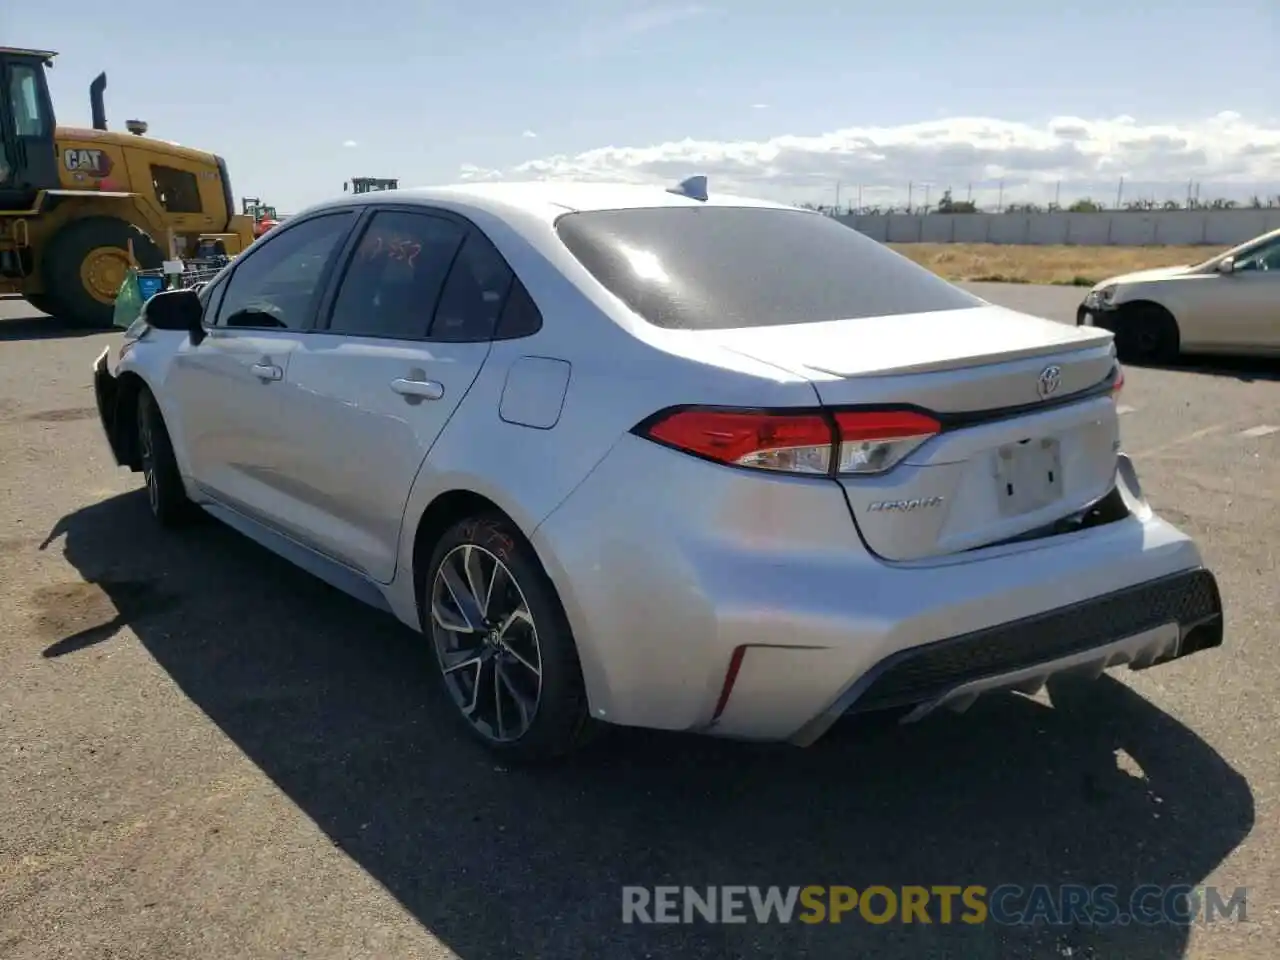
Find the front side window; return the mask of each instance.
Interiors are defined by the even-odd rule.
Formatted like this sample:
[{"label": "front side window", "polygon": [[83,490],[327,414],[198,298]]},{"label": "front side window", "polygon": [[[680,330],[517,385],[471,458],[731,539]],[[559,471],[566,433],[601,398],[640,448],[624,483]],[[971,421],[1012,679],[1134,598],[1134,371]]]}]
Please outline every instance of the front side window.
[{"label": "front side window", "polygon": [[873,240],[827,216],[782,208],[676,206],[575,212],[560,217],[555,227],[562,241],[595,278],[647,322],[663,328],[703,330],[794,324],[972,308],[983,302]]},{"label": "front side window", "polygon": [[1255,248],[1240,256],[1234,263],[1234,271],[1280,271],[1280,237]]},{"label": "front side window", "polygon": [[216,326],[298,330],[308,327],[318,305],[324,280],[354,221],[354,213],[346,211],[315,217],[288,227],[256,243],[236,260],[214,322]]},{"label": "front side window", "polygon": [[10,68],[9,99],[17,136],[28,137],[43,137],[48,135],[49,125],[40,94],[40,78],[35,67],[27,65],[17,65]]}]

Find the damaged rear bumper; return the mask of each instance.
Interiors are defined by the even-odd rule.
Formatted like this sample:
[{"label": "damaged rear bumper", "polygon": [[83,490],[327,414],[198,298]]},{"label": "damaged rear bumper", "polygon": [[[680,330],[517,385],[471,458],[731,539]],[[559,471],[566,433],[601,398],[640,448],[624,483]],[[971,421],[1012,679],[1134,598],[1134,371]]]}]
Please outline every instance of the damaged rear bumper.
[{"label": "damaged rear bumper", "polygon": [[844,714],[908,707],[902,722],[914,722],[943,707],[962,712],[983,693],[1004,690],[1035,693],[1055,676],[1099,676],[1103,671],[1122,664],[1138,671],[1223,644],[1223,607],[1216,579],[1208,569],[1198,568],[1149,581],[1026,618],[907,649],[885,658],[860,677],[827,709],[791,738],[795,744],[811,745]]}]

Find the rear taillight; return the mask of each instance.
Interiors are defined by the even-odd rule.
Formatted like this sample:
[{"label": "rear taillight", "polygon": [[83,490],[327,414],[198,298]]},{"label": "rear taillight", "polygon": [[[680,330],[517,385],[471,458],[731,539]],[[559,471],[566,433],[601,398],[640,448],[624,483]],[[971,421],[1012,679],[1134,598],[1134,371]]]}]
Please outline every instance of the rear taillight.
[{"label": "rear taillight", "polygon": [[656,442],[713,461],[743,467],[814,476],[879,474],[887,471],[941,430],[939,422],[928,415],[909,411],[857,411],[780,413],[745,410],[686,408],[663,415],[640,427],[637,432]]},{"label": "rear taillight", "polygon": [[925,414],[908,411],[845,411],[834,414],[839,429],[840,441],[836,472],[840,474],[874,474],[886,472],[940,431],[942,426],[937,420]]},{"label": "rear taillight", "polygon": [[642,433],[651,439],[682,451],[727,464],[793,473],[825,475],[830,473],[833,460],[833,435],[830,421],[821,414],[780,414],[750,411],[709,410],[693,408],[673,412],[643,429]]},{"label": "rear taillight", "polygon": [[1112,399],[1118,401],[1125,384],[1125,378],[1124,371],[1122,366],[1117,365],[1114,382],[1111,388],[1111,393]]}]

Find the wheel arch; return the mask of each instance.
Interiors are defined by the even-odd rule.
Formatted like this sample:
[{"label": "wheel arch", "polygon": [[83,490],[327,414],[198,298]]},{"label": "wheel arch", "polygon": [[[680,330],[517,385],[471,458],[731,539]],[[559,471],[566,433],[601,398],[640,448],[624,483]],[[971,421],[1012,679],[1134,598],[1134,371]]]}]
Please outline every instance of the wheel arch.
[{"label": "wheel arch", "polygon": [[1122,314],[1129,313],[1136,313],[1146,311],[1159,312],[1165,315],[1177,325],[1177,319],[1174,313],[1167,305],[1160,301],[1149,297],[1140,296],[1119,304],[1117,308]]},{"label": "wheel arch", "polygon": [[185,441],[182,432],[163,396],[163,391],[157,389],[153,381],[156,372],[145,373],[136,365],[131,364],[117,371],[117,395],[113,426],[113,432],[120,444],[122,464],[135,472],[141,471],[141,462],[138,450],[137,423],[137,406],[139,397],[144,389],[151,393],[163,417],[180,471],[184,476],[188,474]]},{"label": "wheel arch", "polygon": [[528,548],[554,592],[554,598],[572,631],[590,712],[594,716],[609,698],[607,677],[589,644],[585,645],[572,613],[571,585],[564,582],[563,574],[553,558],[545,556],[536,543],[531,529],[521,524],[513,512],[490,497],[471,489],[455,487],[436,494],[417,518],[407,562],[411,565],[408,579],[413,591],[413,610],[416,614],[418,629],[426,634],[427,626],[423,600],[427,568],[435,543],[453,523],[478,513],[495,513],[508,521]]},{"label": "wheel arch", "polygon": [[466,517],[481,513],[495,512],[507,519],[519,530],[519,525],[500,506],[481,494],[466,489],[451,489],[436,496],[426,507],[418,518],[414,531],[411,556],[413,592],[420,628],[425,631],[426,625],[422,599],[425,586],[426,570],[436,543],[453,524]]},{"label": "wheel arch", "polygon": [[124,370],[117,375],[117,393],[112,427],[118,453],[122,464],[134,472],[142,470],[138,444],[137,411],[139,397],[144,389],[154,393],[144,378],[134,370]]}]

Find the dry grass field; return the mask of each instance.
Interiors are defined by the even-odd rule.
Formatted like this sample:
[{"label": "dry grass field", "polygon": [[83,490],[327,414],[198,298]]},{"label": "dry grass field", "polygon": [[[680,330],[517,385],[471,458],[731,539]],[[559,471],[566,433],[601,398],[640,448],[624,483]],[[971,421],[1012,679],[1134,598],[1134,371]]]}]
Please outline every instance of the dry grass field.
[{"label": "dry grass field", "polygon": [[986,244],[913,244],[890,244],[893,249],[951,281],[998,282],[1091,286],[1114,275],[1145,269],[1203,262],[1223,248],[1204,246],[1155,246],[1151,247],[1029,246]]}]

